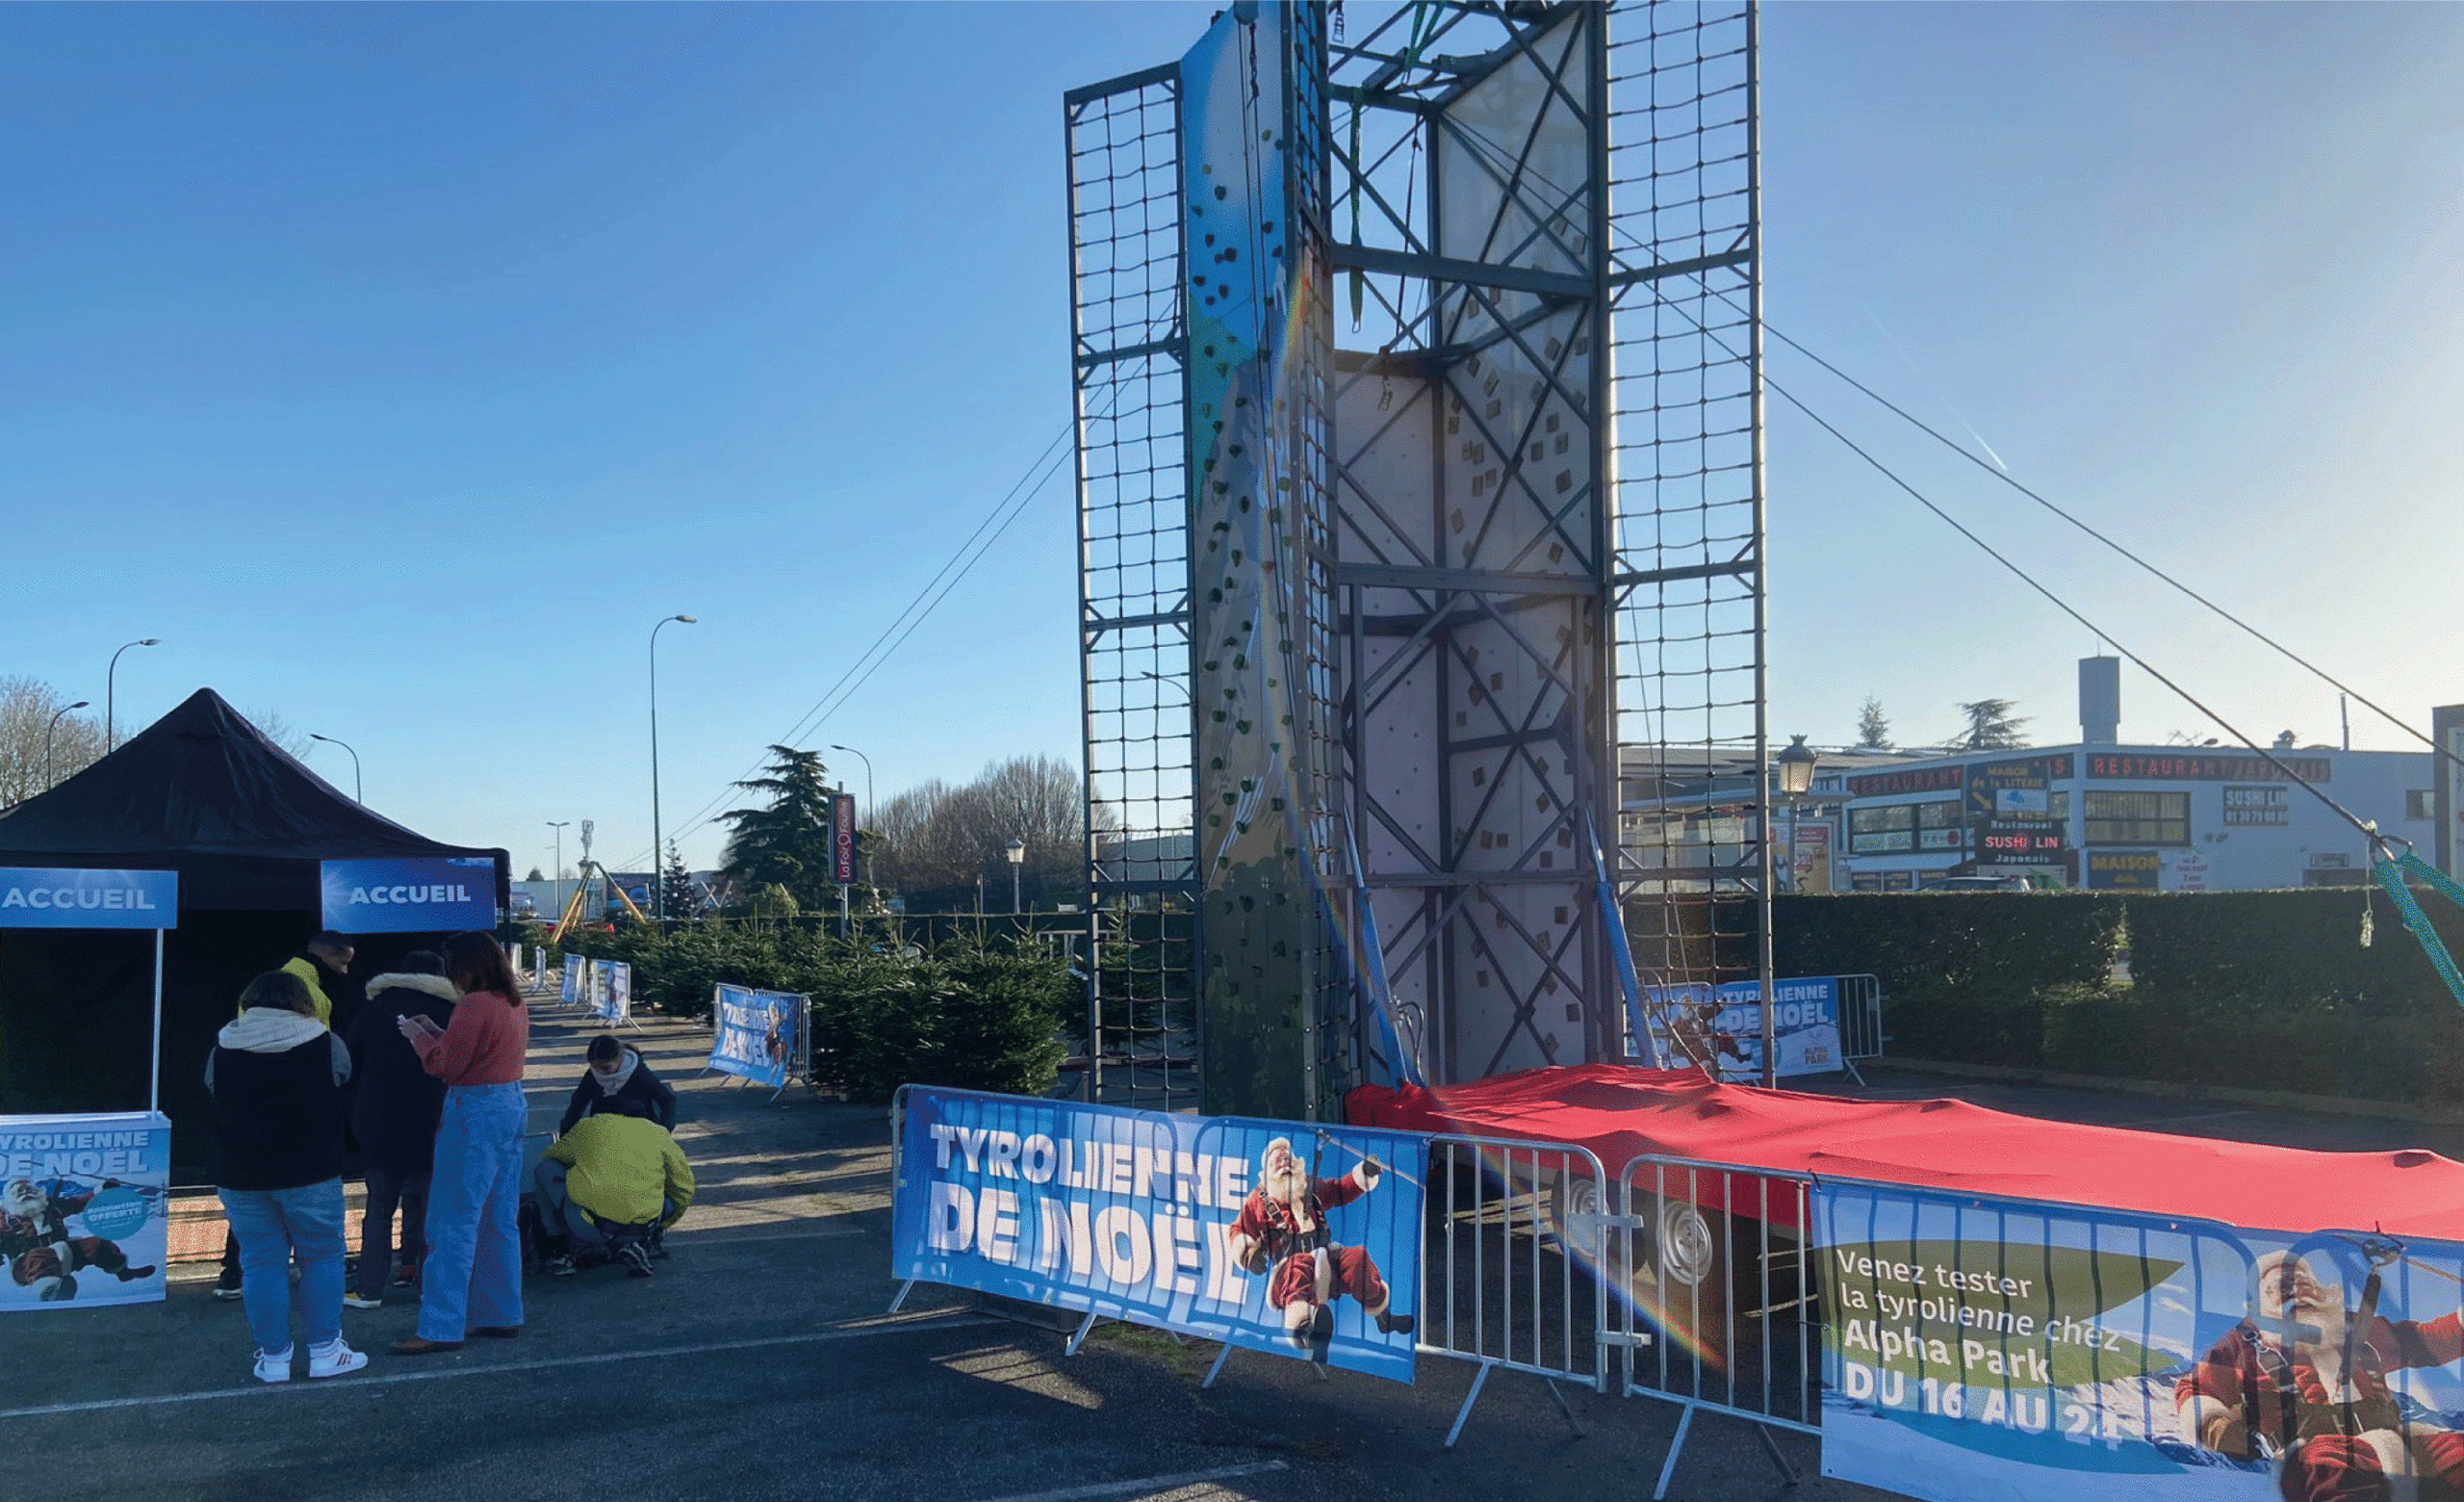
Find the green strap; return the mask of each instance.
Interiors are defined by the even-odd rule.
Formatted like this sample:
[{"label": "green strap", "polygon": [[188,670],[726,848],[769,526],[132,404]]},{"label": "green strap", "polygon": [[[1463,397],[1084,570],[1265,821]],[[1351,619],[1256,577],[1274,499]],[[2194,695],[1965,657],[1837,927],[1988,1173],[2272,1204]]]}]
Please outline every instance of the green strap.
[{"label": "green strap", "polygon": [[2464,1005],[2464,975],[2409,889],[2406,876],[2415,878],[2464,909],[2464,888],[2412,852],[2408,851],[2400,856],[2382,859],[2374,866],[2376,879],[2397,906],[2406,925],[2459,1005]]}]

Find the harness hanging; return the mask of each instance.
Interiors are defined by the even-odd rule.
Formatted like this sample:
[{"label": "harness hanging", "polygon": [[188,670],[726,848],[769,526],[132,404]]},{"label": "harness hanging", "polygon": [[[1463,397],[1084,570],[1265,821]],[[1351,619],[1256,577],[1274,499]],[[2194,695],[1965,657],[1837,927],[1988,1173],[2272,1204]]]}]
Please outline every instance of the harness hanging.
[{"label": "harness hanging", "polygon": [[2464,975],[2409,888],[2414,880],[2446,897],[2460,910],[2464,910],[2464,888],[2429,863],[2424,861],[2407,845],[2398,854],[2395,842],[2374,837],[2374,873],[2439,975],[2459,1005],[2464,1005]]}]

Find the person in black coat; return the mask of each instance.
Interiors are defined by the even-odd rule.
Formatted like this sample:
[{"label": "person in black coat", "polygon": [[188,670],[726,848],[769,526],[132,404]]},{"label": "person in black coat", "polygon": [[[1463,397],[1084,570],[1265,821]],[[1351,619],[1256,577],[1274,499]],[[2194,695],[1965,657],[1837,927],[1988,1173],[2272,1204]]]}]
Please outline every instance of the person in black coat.
[{"label": "person in black coat", "polygon": [[[349,1123],[357,1142],[367,1186],[354,1286],[344,1303],[358,1309],[381,1306],[389,1271],[396,1288],[412,1287],[425,1250],[423,1232],[430,1180],[433,1147],[446,1092],[444,1081],[428,1074],[398,1027],[398,1019],[418,1014],[442,1028],[449,1023],[458,996],[440,955],[424,949],[405,955],[396,971],[376,976],[369,983],[367,1002],[357,1008],[346,1040],[353,1056],[357,1088]],[[398,1207],[403,1222],[398,1261],[391,1229]]]},{"label": "person in black coat", "polygon": [[677,1103],[673,1088],[662,1082],[636,1051],[625,1047],[615,1035],[603,1034],[592,1040],[587,1051],[588,1068],[576,1087],[557,1129],[560,1138],[611,1097],[640,1101],[644,1115],[671,1132],[676,1125]]},{"label": "person in black coat", "polygon": [[308,1377],[327,1378],[361,1369],[367,1361],[341,1335],[345,1244],[342,1177],[346,1111],[342,1087],[351,1073],[346,1047],[318,1020],[309,988],[294,974],[275,970],[257,976],[242,994],[240,1017],[219,1031],[204,1072],[219,1148],[219,1196],[246,1270],[243,1296],[256,1351],[254,1372],[261,1383],[287,1383],[294,1375],[293,1289],[286,1270],[295,1257],[299,1270],[298,1299],[308,1331]]}]

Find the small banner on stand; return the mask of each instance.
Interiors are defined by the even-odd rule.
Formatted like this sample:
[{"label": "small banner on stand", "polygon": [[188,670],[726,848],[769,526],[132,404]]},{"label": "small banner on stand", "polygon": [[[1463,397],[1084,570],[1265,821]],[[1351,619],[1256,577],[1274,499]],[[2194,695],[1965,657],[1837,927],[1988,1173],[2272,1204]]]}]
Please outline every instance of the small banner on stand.
[{"label": "small banner on stand", "polygon": [[567,1006],[577,1006],[580,1004],[583,993],[583,973],[587,963],[578,956],[569,953],[560,955],[560,1001]]},{"label": "small banner on stand", "polygon": [[0,1312],[162,1302],[167,1297],[167,1202],[170,1165],[170,1123],[160,1112],[0,1117]]},{"label": "small banner on stand", "polygon": [[777,1088],[784,1087],[798,1058],[806,997],[721,983],[714,990],[715,1036],[706,1068]]},{"label": "small banner on stand", "polygon": [[631,971],[629,962],[598,960],[592,962],[594,970],[594,1011],[598,1019],[610,1023],[629,1022]]},{"label": "small banner on stand", "polygon": [[1304,1124],[1184,1116],[1068,1102],[912,1088],[906,1089],[893,1213],[893,1274],[1160,1328],[1407,1383],[1413,1378],[1425,1141],[1417,1135]]},{"label": "small banner on stand", "polygon": [[[1656,1016],[1667,1018],[1667,1028],[1654,1027],[1662,1057],[1681,1067],[1688,1061],[1705,1063],[1728,1081],[1753,1083],[1761,1077],[1762,1045],[1761,993],[1758,981],[1747,980],[1712,986],[1701,983],[1643,987]],[[1777,1044],[1776,1078],[1842,1070],[1837,976],[1782,978],[1774,981],[1774,1022]]]}]

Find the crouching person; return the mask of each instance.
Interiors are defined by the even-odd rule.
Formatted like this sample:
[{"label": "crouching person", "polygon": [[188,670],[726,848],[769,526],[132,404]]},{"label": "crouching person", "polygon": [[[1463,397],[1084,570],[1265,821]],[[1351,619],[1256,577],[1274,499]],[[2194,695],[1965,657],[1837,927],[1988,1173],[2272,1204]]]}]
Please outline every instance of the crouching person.
[{"label": "crouching person", "polygon": [[577,1255],[599,1255],[623,1262],[633,1278],[652,1275],[651,1250],[664,1230],[680,1219],[693,1200],[694,1178],[681,1152],[668,1131],[647,1116],[649,1106],[635,1100],[615,1095],[547,1148],[534,1175],[550,1273],[562,1277],[575,1271]]}]

